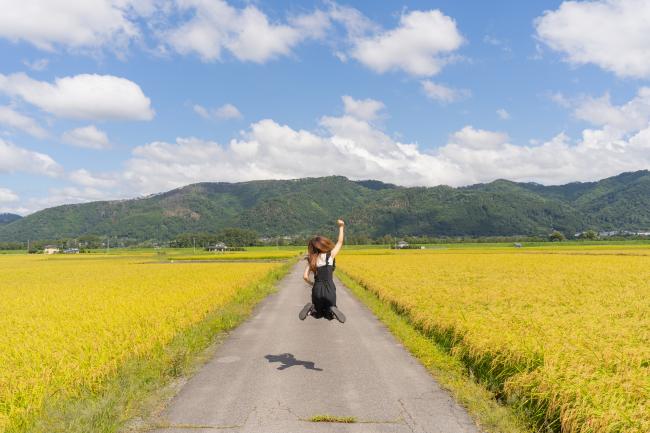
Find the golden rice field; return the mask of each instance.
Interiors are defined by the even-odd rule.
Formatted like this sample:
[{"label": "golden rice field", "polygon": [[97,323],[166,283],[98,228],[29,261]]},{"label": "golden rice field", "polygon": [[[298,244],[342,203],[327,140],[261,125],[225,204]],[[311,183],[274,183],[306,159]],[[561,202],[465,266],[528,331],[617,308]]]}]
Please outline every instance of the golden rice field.
[{"label": "golden rice field", "polygon": [[650,249],[619,247],[615,248],[527,249],[502,248],[492,249],[401,251],[374,250],[347,252],[338,259],[339,269],[407,315],[411,321],[462,360],[476,377],[484,382],[504,400],[524,410],[538,427],[573,433],[650,433]]},{"label": "golden rice field", "polygon": [[227,261],[250,260],[284,260],[295,257],[300,253],[306,251],[306,248],[297,248],[293,249],[273,250],[231,251],[233,252],[207,252],[199,254],[168,255],[170,260],[203,261]]},{"label": "golden rice field", "polygon": [[46,399],[55,396],[60,399],[73,398],[83,389],[97,390],[129,358],[146,355],[155,347],[164,345],[182,330],[202,320],[206,315],[233,299],[239,290],[263,278],[280,265],[276,263],[147,263],[152,257],[141,254],[134,256],[61,256],[55,257],[16,255],[0,256],[0,431],[21,431],[38,414]]}]

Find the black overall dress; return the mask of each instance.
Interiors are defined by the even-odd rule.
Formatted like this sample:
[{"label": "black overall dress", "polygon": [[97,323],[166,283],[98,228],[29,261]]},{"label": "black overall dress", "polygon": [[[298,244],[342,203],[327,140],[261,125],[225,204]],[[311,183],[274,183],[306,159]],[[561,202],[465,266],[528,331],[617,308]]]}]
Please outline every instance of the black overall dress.
[{"label": "black overall dress", "polygon": [[331,321],[334,317],[329,308],[336,305],[336,287],[333,280],[333,272],[336,264],[334,258],[333,265],[329,265],[330,253],[326,253],[325,265],[317,267],[317,271],[315,274],[315,281],[312,290],[312,300],[313,308],[312,317],[317,318],[325,318]]}]

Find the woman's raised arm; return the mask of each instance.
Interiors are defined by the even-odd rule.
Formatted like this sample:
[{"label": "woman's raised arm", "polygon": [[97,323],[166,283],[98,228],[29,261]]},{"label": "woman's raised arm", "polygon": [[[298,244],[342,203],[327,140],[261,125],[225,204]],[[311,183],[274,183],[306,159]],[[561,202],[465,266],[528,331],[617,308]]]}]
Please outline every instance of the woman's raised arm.
[{"label": "woman's raised arm", "polygon": [[339,231],[337,243],[331,252],[331,257],[334,258],[338,254],[341,249],[343,245],[344,239],[344,230],[345,222],[340,219],[336,221],[339,227]]}]

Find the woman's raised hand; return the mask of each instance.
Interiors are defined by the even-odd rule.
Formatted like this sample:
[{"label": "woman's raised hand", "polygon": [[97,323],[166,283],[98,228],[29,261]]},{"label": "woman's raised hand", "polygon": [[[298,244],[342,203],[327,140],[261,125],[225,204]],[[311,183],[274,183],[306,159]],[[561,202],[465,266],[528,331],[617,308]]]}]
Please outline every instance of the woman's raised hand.
[{"label": "woman's raised hand", "polygon": [[337,225],[340,227],[342,227],[346,224],[345,223],[342,219],[338,219],[337,221]]}]

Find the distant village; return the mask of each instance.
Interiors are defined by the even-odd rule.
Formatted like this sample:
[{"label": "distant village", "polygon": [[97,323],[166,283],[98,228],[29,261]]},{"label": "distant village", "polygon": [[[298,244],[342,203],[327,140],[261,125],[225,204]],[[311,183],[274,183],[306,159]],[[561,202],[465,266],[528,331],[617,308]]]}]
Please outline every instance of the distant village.
[{"label": "distant village", "polygon": [[[65,239],[54,241],[35,242],[19,243],[10,243],[11,248],[0,248],[1,249],[24,249],[26,245],[30,253],[55,254],[77,254],[92,250],[109,250],[117,248],[189,248],[217,253],[232,251],[241,251],[250,246],[271,246],[306,245],[305,236],[250,236],[246,237],[236,236],[223,236],[223,242],[216,234],[211,236],[184,234],[172,240],[164,241],[138,241],[134,239],[108,238],[91,235],[83,236],[77,239]],[[424,249],[423,244],[503,242],[510,243],[516,247],[521,247],[525,242],[566,241],[568,237],[554,229],[549,235],[531,236],[524,235],[469,237],[425,237],[409,236],[399,237],[387,235],[373,240],[366,236],[348,236],[347,240],[348,244],[374,244],[393,249]],[[599,240],[650,239],[650,231],[619,230],[603,231],[589,230],[575,233],[569,239],[585,241]],[[233,230],[236,235],[241,234]]]}]

